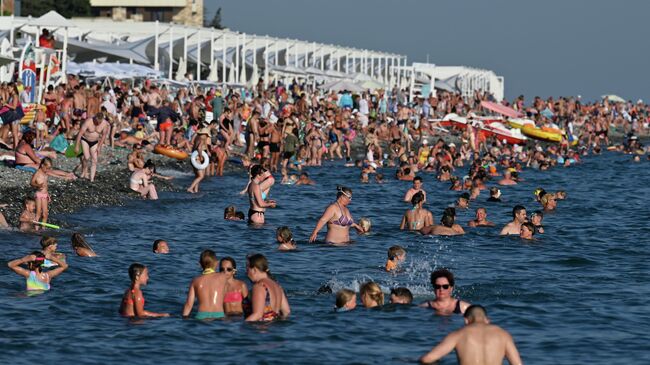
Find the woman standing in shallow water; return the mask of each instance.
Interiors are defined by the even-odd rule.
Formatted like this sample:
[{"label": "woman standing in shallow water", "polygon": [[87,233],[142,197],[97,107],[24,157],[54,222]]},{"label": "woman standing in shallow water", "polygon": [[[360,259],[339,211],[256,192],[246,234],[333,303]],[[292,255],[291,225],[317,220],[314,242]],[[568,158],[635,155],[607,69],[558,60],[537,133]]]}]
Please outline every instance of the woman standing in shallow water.
[{"label": "woman standing in shallow water", "polygon": [[352,202],[352,190],[346,187],[339,186],[337,189],[337,200],[328,206],[316,225],[310,237],[309,241],[314,243],[317,238],[318,232],[327,224],[327,233],[325,242],[332,244],[345,244],[350,242],[349,231],[351,227],[355,228],[359,233],[365,233],[364,229],[354,222],[350,212],[347,207]]},{"label": "woman standing in shallow water", "polygon": [[270,187],[274,184],[275,180],[268,170],[259,165],[253,165],[250,170],[251,180],[247,188],[249,198],[250,206],[248,213],[248,222],[255,224],[264,224],[265,220],[265,214],[266,208],[275,208],[277,203],[273,200],[267,200]]}]

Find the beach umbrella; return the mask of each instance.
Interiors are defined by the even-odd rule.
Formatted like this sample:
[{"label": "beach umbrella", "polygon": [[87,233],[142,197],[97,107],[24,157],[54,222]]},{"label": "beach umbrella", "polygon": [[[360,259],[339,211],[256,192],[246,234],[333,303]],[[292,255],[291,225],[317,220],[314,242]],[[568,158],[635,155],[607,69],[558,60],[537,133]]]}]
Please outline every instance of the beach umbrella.
[{"label": "beach umbrella", "polygon": [[607,95],[602,95],[602,99],[607,99],[611,102],[618,103],[618,102],[625,103],[626,101],[626,100],[619,96],[614,94],[611,94]]},{"label": "beach umbrella", "polygon": [[181,56],[178,63],[178,67],[175,80],[177,81],[181,81],[184,79],[185,75],[187,72],[187,65],[185,59]]}]

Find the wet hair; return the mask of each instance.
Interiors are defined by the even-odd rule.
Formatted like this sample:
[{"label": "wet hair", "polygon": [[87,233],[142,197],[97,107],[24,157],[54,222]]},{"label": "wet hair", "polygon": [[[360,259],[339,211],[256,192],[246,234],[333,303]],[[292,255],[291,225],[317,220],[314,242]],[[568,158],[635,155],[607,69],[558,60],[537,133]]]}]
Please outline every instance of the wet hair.
[{"label": "wet hair", "polygon": [[146,266],[142,264],[138,263],[134,263],[130,265],[128,270],[129,276],[132,282],[135,282],[139,276],[143,273],[146,268]]},{"label": "wet hair", "polygon": [[413,299],[413,296],[411,292],[408,288],[404,287],[402,287],[392,288],[390,294],[400,298],[402,298],[406,299],[407,303],[408,304],[412,303]]},{"label": "wet hair", "polygon": [[283,243],[289,242],[293,240],[293,235],[289,227],[285,226],[282,226],[276,229],[276,236],[280,237]]},{"label": "wet hair", "polygon": [[227,256],[225,257],[223,257],[219,262],[219,271],[222,272],[222,264],[225,262],[230,262],[232,266],[233,270],[237,268],[234,258]]},{"label": "wet hair", "polygon": [[499,190],[499,188],[495,187],[491,187],[490,190],[490,196],[496,196],[498,194]]},{"label": "wet hair", "polygon": [[483,306],[476,304],[472,305],[470,305],[466,310],[463,316],[472,322],[474,319],[483,318],[487,317],[487,312],[486,310]]},{"label": "wet hair", "polygon": [[544,216],[544,215],[543,211],[539,210],[537,210],[530,214],[531,219],[536,216],[539,216],[543,218]]},{"label": "wet hair", "polygon": [[210,268],[216,266],[218,262],[216,254],[214,251],[207,249],[202,252],[200,256],[199,262],[201,266],[204,270],[208,268]]},{"label": "wet hair", "polygon": [[341,185],[337,186],[337,198],[338,198],[344,195],[347,197],[351,197],[352,193],[352,191],[350,188],[343,186],[339,186]]},{"label": "wet hair", "polygon": [[153,246],[152,249],[154,253],[158,250],[160,243],[165,242],[167,242],[166,241],[162,239],[158,239],[153,242]]},{"label": "wet hair", "polygon": [[266,170],[265,168],[258,164],[255,165],[253,165],[250,170],[250,173],[253,178],[258,176],[265,172]]},{"label": "wet hair", "polygon": [[52,245],[56,245],[57,243],[57,239],[54,237],[47,236],[43,236],[40,242],[42,250]]},{"label": "wet hair", "polygon": [[419,191],[412,196],[411,201],[412,205],[415,206],[419,204],[420,202],[424,201],[424,194],[420,191]]},{"label": "wet hair", "polygon": [[419,181],[421,182],[423,181],[422,177],[418,176],[417,176],[413,179],[414,183],[415,181]]},{"label": "wet hair", "polygon": [[156,168],[155,165],[151,159],[149,159],[145,162],[144,167],[146,169],[151,169],[154,173],[156,172]]},{"label": "wet hair", "polygon": [[452,227],[455,221],[455,220],[454,216],[446,214],[443,214],[440,221],[442,225],[450,228]]},{"label": "wet hair", "polygon": [[79,233],[76,232],[72,235],[71,240],[71,244],[73,249],[79,248],[83,248],[88,249],[94,252],[94,251],[91,246],[87,243],[84,237],[84,236]]},{"label": "wet hair", "polygon": [[360,286],[360,297],[366,296],[371,299],[378,303],[378,305],[384,305],[384,294],[381,290],[380,286],[376,283],[371,281],[365,283]]},{"label": "wet hair", "polygon": [[455,285],[455,281],[453,273],[446,269],[440,269],[431,273],[430,277],[430,281],[432,285],[435,285],[435,281],[439,278],[443,277],[447,279],[449,283],[452,287]]},{"label": "wet hair", "polygon": [[356,294],[355,292],[349,289],[342,289],[337,292],[336,297],[336,303],[335,301],[336,308],[341,308],[345,306]]},{"label": "wet hair", "polygon": [[459,197],[459,199],[464,199],[469,201],[470,199],[470,194],[466,192],[462,193]]},{"label": "wet hair", "polygon": [[456,216],[456,211],[455,207],[448,207],[444,209],[443,214],[444,215],[446,215],[454,217]]},{"label": "wet hair", "polygon": [[363,217],[361,218],[360,219],[358,225],[363,228],[366,233],[369,232],[372,224],[369,218]]},{"label": "wet hair", "polygon": [[523,206],[521,205],[517,205],[513,208],[512,213],[513,218],[515,218],[517,214],[521,211],[527,209]]},{"label": "wet hair", "polygon": [[243,212],[236,212],[235,215],[235,217],[242,220],[245,219],[245,216]]},{"label": "wet hair", "polygon": [[41,270],[41,266],[44,262],[45,258],[45,256],[42,252],[38,251],[34,251],[29,255],[33,255],[36,256],[36,259],[27,263],[27,266],[30,271],[39,271]]},{"label": "wet hair", "polygon": [[228,219],[230,217],[235,217],[236,215],[236,210],[235,206],[231,205],[224,209],[224,219]]},{"label": "wet hair", "polygon": [[252,269],[253,268],[257,269],[258,271],[267,273],[268,276],[272,278],[267,259],[264,255],[260,254],[253,254],[247,258],[248,262],[248,267]]},{"label": "wet hair", "polygon": [[393,246],[391,246],[388,250],[388,257],[390,260],[394,260],[396,258],[401,255],[406,254],[406,250],[401,246],[397,245]]},{"label": "wet hair", "polygon": [[532,233],[533,236],[535,233],[535,226],[530,222],[525,222],[520,226],[525,227]]}]

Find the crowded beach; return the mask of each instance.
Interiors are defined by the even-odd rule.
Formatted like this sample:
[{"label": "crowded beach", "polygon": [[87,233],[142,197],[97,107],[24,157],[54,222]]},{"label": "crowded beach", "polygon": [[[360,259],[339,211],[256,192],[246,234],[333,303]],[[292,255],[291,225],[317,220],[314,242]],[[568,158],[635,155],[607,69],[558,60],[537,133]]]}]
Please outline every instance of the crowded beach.
[{"label": "crowded beach", "polygon": [[[204,85],[193,82],[189,72],[178,85],[150,77],[131,82],[114,79],[108,84],[68,72],[59,83],[45,86],[41,99],[32,101],[32,87],[17,79],[0,85],[0,155],[4,165],[0,170],[4,179],[14,173],[23,177],[25,195],[1,197],[0,206],[20,204],[20,213],[11,217],[0,214],[0,227],[40,237],[40,246],[7,263],[10,270],[25,280],[26,291],[46,293],[65,270],[74,270],[74,259],[60,252],[54,233],[66,222],[52,221],[50,184],[68,183],[59,193],[74,197],[80,185],[89,193],[116,169],[123,180],[111,180],[112,188],[153,205],[165,199],[160,192],[160,185],[188,194],[199,194],[207,180],[218,181],[225,174],[240,174],[248,177],[248,185],[231,187],[247,198],[249,207],[220,206],[226,221],[242,221],[242,230],[259,227],[283,205],[272,197],[274,184],[296,186],[296,199],[300,199],[300,185],[318,184],[309,173],[324,167],[345,170],[348,178],[337,186],[323,186],[334,195],[334,202],[323,207],[309,237],[294,237],[290,221],[276,228],[277,242],[266,250],[296,251],[299,243],[336,246],[350,246],[352,231],[362,235],[372,230],[372,216],[355,220],[351,183],[380,184],[390,179],[404,181],[404,189],[387,196],[387,204],[404,206],[402,221],[395,222],[394,231],[410,231],[413,235],[460,236],[473,229],[493,230],[501,235],[517,236],[526,244],[545,234],[543,215],[571,204],[571,190],[548,191],[541,185],[535,192],[535,204],[508,201],[513,215],[511,221],[490,221],[490,204],[506,204],[501,200],[532,170],[566,169],[608,151],[629,155],[630,164],[648,159],[648,149],[639,141],[649,131],[650,107],[641,100],[629,101],[605,97],[594,102],[577,97],[500,99],[480,88],[469,94],[456,91],[394,87],[357,88],[313,82],[259,78],[250,86]],[[144,289],[149,279],[148,267],[136,262],[122,269],[131,281],[115,305],[116,315],[132,318],[171,317],[209,321],[228,317],[253,322],[270,322],[291,317],[291,298],[271,273],[272,264],[262,252],[247,256],[241,268],[250,284],[239,279],[236,259],[218,256],[217,248],[195,253],[202,270],[190,283],[185,304],[160,313],[145,309]],[[433,298],[417,304],[406,287],[383,288],[369,280],[357,290],[339,289],[331,306],[339,314],[392,304],[418,307],[441,316],[464,316],[465,326],[449,335],[419,359],[424,363],[435,362],[455,349],[462,363],[500,363],[505,356],[511,364],[522,364],[515,342],[508,332],[489,321],[488,308],[459,299],[454,292],[456,272],[439,267],[429,275]],[[382,247],[387,254],[381,268],[398,276],[408,251],[403,246]],[[454,203],[427,200],[427,181],[438,180],[458,195]],[[111,253],[96,252],[84,236],[76,232],[70,236],[72,252],[83,259]],[[194,174],[188,186],[178,186],[172,177],[157,169],[162,165]],[[457,221],[456,210],[467,209],[471,201],[476,208],[473,221]],[[162,239],[154,241],[151,254],[170,254],[169,243]],[[48,48],[49,32],[42,32],[40,47]],[[28,114],[25,105],[36,105]]]}]

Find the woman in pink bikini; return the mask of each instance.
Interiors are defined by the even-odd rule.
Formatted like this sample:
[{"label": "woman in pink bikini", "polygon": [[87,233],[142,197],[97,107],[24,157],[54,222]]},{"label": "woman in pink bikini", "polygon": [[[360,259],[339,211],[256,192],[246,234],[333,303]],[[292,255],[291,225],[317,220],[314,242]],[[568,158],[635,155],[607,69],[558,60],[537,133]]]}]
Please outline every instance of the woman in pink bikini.
[{"label": "woman in pink bikini", "polygon": [[223,302],[224,312],[227,316],[242,316],[244,312],[243,307],[243,302],[248,296],[248,289],[245,283],[235,278],[235,275],[237,271],[236,267],[236,263],[234,259],[230,257],[223,257],[219,263],[219,271],[225,273],[227,278],[225,294]]},{"label": "woman in pink bikini", "polygon": [[355,228],[359,233],[365,233],[364,229],[355,223],[347,206],[351,203],[352,197],[352,190],[346,187],[339,186],[337,189],[337,200],[328,206],[319,220],[310,237],[309,242],[315,242],[319,231],[327,224],[327,233],[325,242],[331,244],[346,244],[350,242],[349,231],[351,227]]}]

